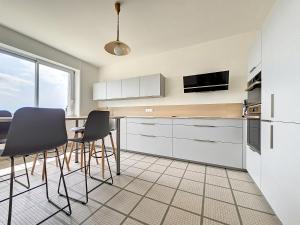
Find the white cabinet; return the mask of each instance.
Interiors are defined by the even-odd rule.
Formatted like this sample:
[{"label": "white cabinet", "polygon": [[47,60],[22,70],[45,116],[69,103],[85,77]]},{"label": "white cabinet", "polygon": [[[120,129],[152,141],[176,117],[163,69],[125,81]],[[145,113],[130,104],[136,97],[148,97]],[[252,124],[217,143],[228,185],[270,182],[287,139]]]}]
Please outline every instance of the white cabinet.
[{"label": "white cabinet", "polygon": [[93,84],[93,100],[105,100],[106,98],[106,82],[104,81],[102,82],[100,82]]},{"label": "white cabinet", "polygon": [[121,86],[121,80],[109,80],[111,81],[107,81],[107,99],[120,99],[122,96],[121,89],[122,91]]},{"label": "white cabinet", "polygon": [[151,75],[140,77],[140,96],[143,97],[154,97],[163,96],[165,95],[164,86],[164,77],[160,74],[153,74],[155,75]]},{"label": "white cabinet", "polygon": [[129,150],[141,152],[158,155],[167,156],[171,157],[172,155],[172,138],[162,137],[152,135],[132,134],[127,134],[127,149]]},{"label": "white cabinet", "polygon": [[237,168],[242,168],[242,144],[236,144],[215,142],[205,141],[201,141],[185,139],[181,139],[173,138],[173,157],[178,158],[206,163],[219,165]]},{"label": "white cabinet", "polygon": [[[297,104],[297,99],[300,95],[300,90],[299,86],[300,80],[300,66],[299,62],[300,54],[300,12],[300,1],[296,0],[285,1],[279,0],[275,4],[270,15],[267,19],[262,30],[262,59],[263,63],[262,68],[262,95],[263,93],[262,99],[263,103],[262,114],[263,119],[271,119],[275,121],[294,122],[300,123],[300,104]],[[271,97],[272,93],[274,96],[274,100],[272,105]],[[272,106],[273,107],[274,117],[271,117]]]},{"label": "white cabinet", "polygon": [[122,85],[122,98],[136,98],[140,96],[140,83],[139,85],[140,79],[138,78],[132,78],[130,79],[126,79],[121,81]]},{"label": "white cabinet", "polygon": [[299,161],[300,157],[300,150],[299,152],[300,141],[299,137],[300,131],[300,124],[274,122],[270,123],[262,122],[262,164],[261,189],[270,204],[275,212],[281,220],[283,224],[290,225],[300,224],[299,207],[300,209],[300,165]]},{"label": "white cabinet", "polygon": [[127,126],[127,133],[134,134],[151,135],[165,137],[172,137],[172,126],[170,125],[157,124],[147,123],[128,123]]},{"label": "white cabinet", "polygon": [[253,151],[250,146],[246,146],[246,166],[247,170],[258,187],[261,187],[261,155],[258,153]]},{"label": "white cabinet", "polygon": [[262,44],[261,33],[262,32],[258,31],[254,42],[252,46],[251,47],[248,62],[248,73],[249,75],[248,80],[252,79],[260,70],[261,69],[262,55]]}]

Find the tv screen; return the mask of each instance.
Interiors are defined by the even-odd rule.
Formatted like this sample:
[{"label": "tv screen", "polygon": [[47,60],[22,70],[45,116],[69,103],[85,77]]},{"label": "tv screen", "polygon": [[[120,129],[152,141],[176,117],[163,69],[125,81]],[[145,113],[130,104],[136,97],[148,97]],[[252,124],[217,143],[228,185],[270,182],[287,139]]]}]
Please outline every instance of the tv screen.
[{"label": "tv screen", "polygon": [[228,90],[229,80],[229,71],[222,71],[218,72],[215,72],[211,73],[194,75],[186,76],[183,77],[184,91],[185,93],[194,92],[212,91],[221,90]]}]

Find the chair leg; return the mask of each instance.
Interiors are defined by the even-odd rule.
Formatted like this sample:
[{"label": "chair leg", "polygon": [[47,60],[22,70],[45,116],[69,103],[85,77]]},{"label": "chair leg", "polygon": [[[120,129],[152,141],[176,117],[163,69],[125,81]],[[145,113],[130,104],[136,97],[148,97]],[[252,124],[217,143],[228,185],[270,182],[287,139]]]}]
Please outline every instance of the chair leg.
[{"label": "chair leg", "polygon": [[99,161],[97,157],[96,148],[95,140],[92,144],[92,150],[91,155],[94,153],[96,157],[96,159],[95,157],[97,165],[99,165]]},{"label": "chair leg", "polygon": [[104,156],[105,152],[104,154],[104,139],[102,139],[101,153],[102,155],[101,154],[101,159],[102,163],[101,161],[102,169],[102,177],[104,180],[104,171],[105,173],[104,169],[105,165],[104,164],[105,161],[104,160],[105,157]]},{"label": "chair leg", "polygon": [[111,142],[113,153],[116,161],[116,151],[114,141],[112,135],[112,134],[110,131],[109,134]]},{"label": "chair leg", "polygon": [[41,178],[44,180],[45,178],[46,190],[46,195],[48,202],[50,199],[49,200],[48,186],[47,171],[46,163],[47,157],[47,152],[43,152],[43,159],[44,157],[43,166],[43,174],[44,178]]},{"label": "chair leg", "polygon": [[69,156],[67,161],[68,167],[70,166],[70,162],[72,155],[75,143],[73,142],[72,141],[71,148],[69,154]]},{"label": "chair leg", "polygon": [[44,158],[43,166],[42,171],[42,181],[44,181],[45,177],[47,174],[46,167],[46,163],[45,165],[46,161],[45,156],[47,159],[47,152],[44,152],[45,155]]},{"label": "chair leg", "polygon": [[83,142],[81,145],[81,155],[80,166],[82,172],[83,164],[83,158],[85,145]]},{"label": "chair leg", "polygon": [[35,174],[34,173],[35,168],[37,160],[38,160],[38,154],[39,156],[38,152],[35,156],[33,163],[33,165],[31,171],[31,175]]},{"label": "chair leg", "polygon": [[65,161],[67,168],[68,171],[70,171],[70,169],[68,161],[66,152],[68,144],[66,145],[66,149],[65,151],[63,146],[62,148],[64,157],[63,160],[64,161]]},{"label": "chair leg", "polygon": [[112,182],[111,184],[113,184],[113,178],[110,166],[109,161],[107,155],[106,147],[104,145],[105,157],[107,161],[108,166],[110,174],[110,178]]},{"label": "chair leg", "polygon": [[14,159],[15,158],[11,157],[11,168],[10,181],[10,185],[9,202],[9,207],[8,214],[7,225],[11,225],[12,211],[12,205],[13,201],[12,203],[13,197],[13,184],[15,175],[14,166]]},{"label": "chair leg", "polygon": [[85,182],[86,197],[86,201],[85,204],[89,203],[88,202],[88,191],[87,176],[87,171],[86,158],[85,149],[85,145],[83,142],[83,152],[84,166]]}]

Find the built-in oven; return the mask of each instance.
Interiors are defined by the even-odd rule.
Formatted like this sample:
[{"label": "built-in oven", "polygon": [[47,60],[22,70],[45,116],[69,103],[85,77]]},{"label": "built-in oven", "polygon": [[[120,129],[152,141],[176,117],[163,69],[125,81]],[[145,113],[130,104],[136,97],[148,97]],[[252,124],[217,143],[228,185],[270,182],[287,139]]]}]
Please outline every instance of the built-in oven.
[{"label": "built-in oven", "polygon": [[261,152],[261,72],[259,72],[256,76],[251,79],[248,83],[247,92],[248,90],[247,109],[246,115],[247,121],[247,143],[251,150],[252,150],[260,154]]}]

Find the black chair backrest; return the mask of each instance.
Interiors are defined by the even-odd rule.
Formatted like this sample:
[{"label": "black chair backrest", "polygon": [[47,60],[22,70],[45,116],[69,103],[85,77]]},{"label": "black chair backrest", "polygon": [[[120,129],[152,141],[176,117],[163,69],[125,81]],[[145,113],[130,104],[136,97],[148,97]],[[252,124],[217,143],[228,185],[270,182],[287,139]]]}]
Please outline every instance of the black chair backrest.
[{"label": "black chair backrest", "polygon": [[[0,123],[0,140],[2,139],[6,139],[7,134],[10,126],[10,122],[4,122]],[[4,110],[0,110],[0,117],[10,117],[13,115],[8,111]]]},{"label": "black chair backrest", "polygon": [[101,139],[105,137],[109,134],[110,129],[109,128],[109,111],[91,111],[89,114],[85,124],[85,128],[84,135],[82,140],[85,142],[89,142],[94,141]]},{"label": "black chair backrest", "polygon": [[3,152],[1,156],[9,156],[24,155],[31,154],[54,149],[67,143],[67,135],[65,123],[65,114],[64,110],[60,109],[38,108],[28,107],[18,109],[15,113],[8,132],[6,144]]}]

